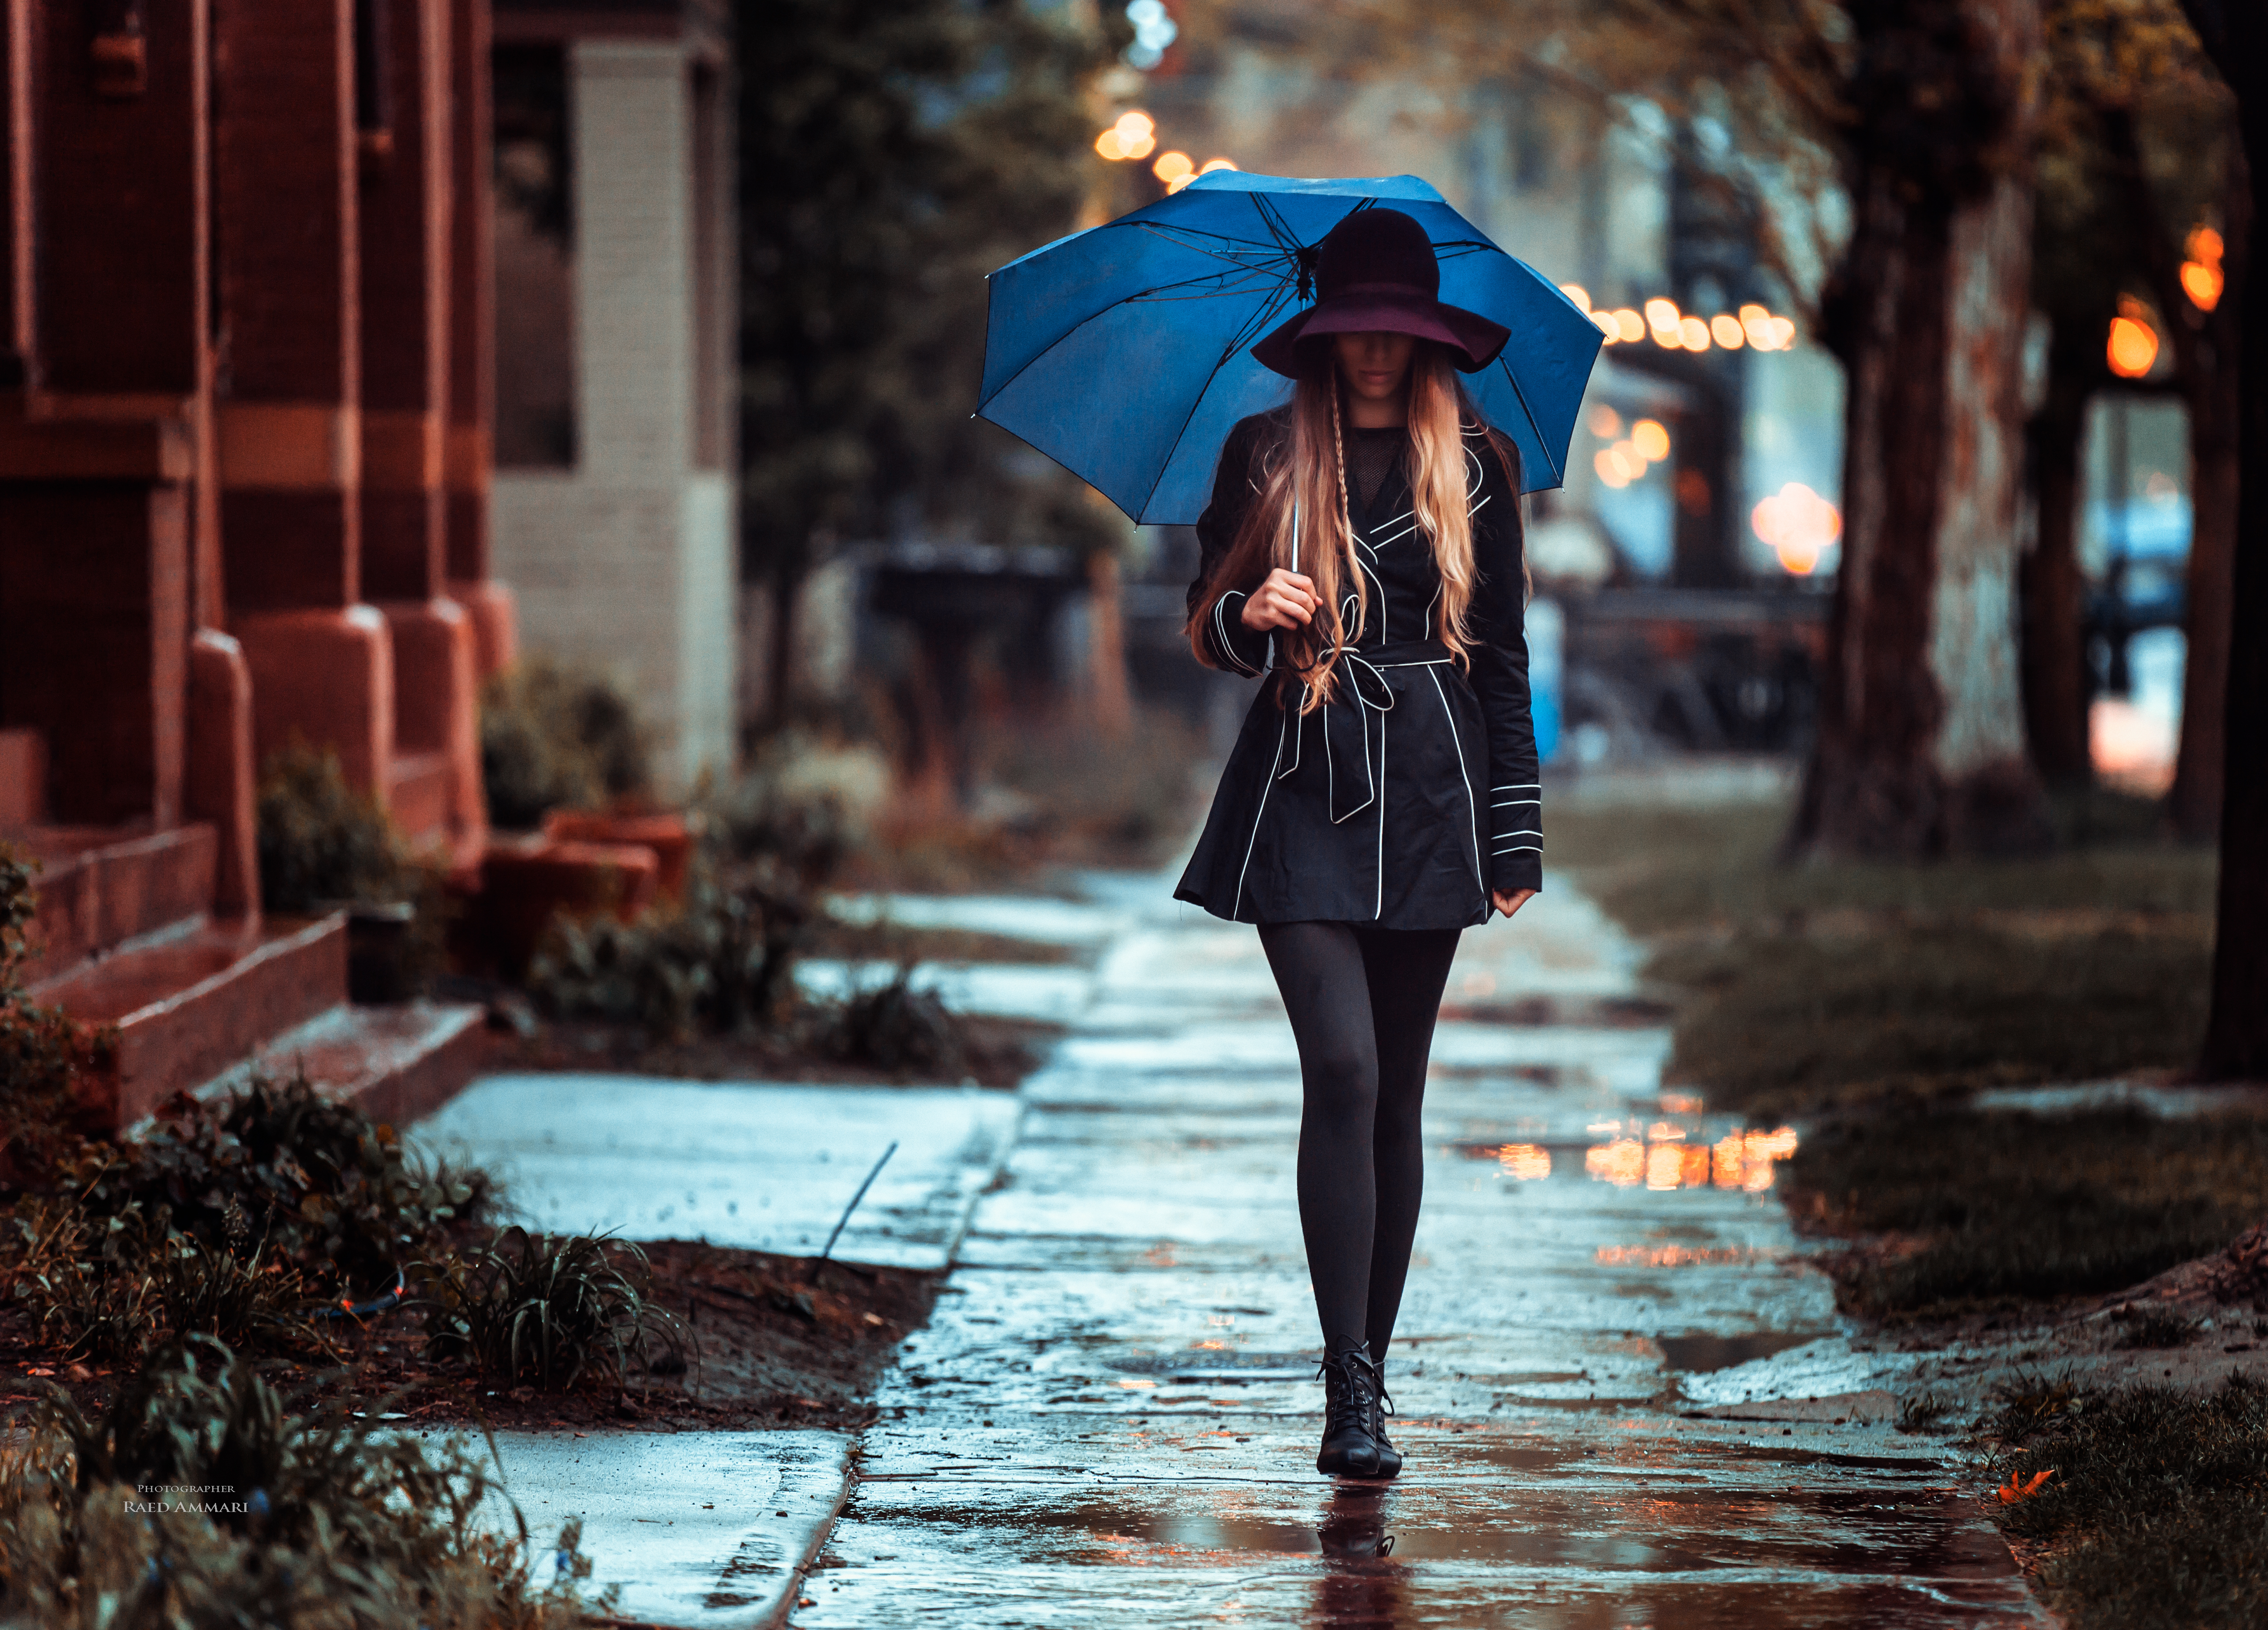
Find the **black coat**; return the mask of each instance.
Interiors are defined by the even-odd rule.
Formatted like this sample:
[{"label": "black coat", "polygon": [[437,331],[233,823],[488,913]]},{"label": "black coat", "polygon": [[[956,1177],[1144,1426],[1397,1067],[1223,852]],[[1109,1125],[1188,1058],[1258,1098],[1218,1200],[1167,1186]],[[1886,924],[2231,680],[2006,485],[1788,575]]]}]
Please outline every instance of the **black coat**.
[{"label": "black coat", "polygon": [[[1476,580],[1467,618],[1469,667],[1460,668],[1433,634],[1431,615],[1441,585],[1429,542],[1414,520],[1409,471],[1399,462],[1351,519],[1370,594],[1361,640],[1340,659],[1331,701],[1302,719],[1296,712],[1301,687],[1287,675],[1262,687],[1225,769],[1203,835],[1174,895],[1222,918],[1244,922],[1347,921],[1394,929],[1454,929],[1487,921],[1490,891],[1539,888],[1541,879],[1540,785],[1529,701],[1519,497],[1500,461],[1476,429],[1466,438]],[[1213,570],[1230,548],[1288,434],[1288,409],[1242,419],[1226,440],[1211,500],[1197,524],[1203,564],[1188,595],[1193,613]],[[1244,627],[1239,616],[1253,582],[1223,596],[1203,632],[1212,660],[1233,671],[1258,675],[1271,666],[1270,636]]]}]

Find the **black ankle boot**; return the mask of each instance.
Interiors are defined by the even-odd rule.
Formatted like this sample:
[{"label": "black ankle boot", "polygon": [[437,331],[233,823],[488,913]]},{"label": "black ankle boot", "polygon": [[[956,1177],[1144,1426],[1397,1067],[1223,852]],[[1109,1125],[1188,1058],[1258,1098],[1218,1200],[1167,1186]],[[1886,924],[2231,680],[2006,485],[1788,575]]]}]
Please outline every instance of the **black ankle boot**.
[{"label": "black ankle boot", "polygon": [[1377,1386],[1372,1405],[1370,1424],[1372,1436],[1377,1449],[1378,1465],[1375,1475],[1381,1478],[1392,1478],[1397,1475],[1403,1465],[1403,1456],[1390,1442],[1386,1430],[1385,1417],[1393,1412],[1393,1403],[1384,1386],[1382,1360],[1373,1365]]},{"label": "black ankle boot", "polygon": [[1347,1346],[1329,1350],[1319,1370],[1326,1386],[1326,1414],[1322,1445],[1316,1460],[1317,1471],[1327,1475],[1366,1478],[1379,1475],[1379,1454],[1372,1427],[1378,1407],[1379,1384],[1376,1370],[1360,1346]]}]

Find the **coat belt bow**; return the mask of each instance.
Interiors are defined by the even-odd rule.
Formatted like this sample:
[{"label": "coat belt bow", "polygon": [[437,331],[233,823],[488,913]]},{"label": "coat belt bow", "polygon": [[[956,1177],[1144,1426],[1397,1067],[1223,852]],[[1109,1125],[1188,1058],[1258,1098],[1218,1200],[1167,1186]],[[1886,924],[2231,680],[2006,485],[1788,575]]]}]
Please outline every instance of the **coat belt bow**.
[{"label": "coat belt bow", "polygon": [[[1342,644],[1330,653],[1329,664],[1336,682],[1327,700],[1315,711],[1321,717],[1329,816],[1334,823],[1340,823],[1369,808],[1380,797],[1384,741],[1384,714],[1394,707],[1395,699],[1386,669],[1447,664],[1454,660],[1447,645],[1436,638],[1358,647]],[[1298,715],[1295,719],[1292,761],[1278,771],[1278,779],[1286,778],[1300,769],[1308,717]]]}]

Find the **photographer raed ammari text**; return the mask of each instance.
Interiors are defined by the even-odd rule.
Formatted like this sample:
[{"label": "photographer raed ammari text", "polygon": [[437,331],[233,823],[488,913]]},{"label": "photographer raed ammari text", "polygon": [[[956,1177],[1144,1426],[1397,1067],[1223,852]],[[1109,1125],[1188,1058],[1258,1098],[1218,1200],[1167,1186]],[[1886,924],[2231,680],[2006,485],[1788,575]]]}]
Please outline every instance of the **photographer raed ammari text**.
[{"label": "photographer raed ammari text", "polygon": [[188,1513],[209,1515],[246,1515],[254,1511],[253,1502],[232,1499],[211,1500],[201,1497],[209,1495],[234,1496],[238,1492],[232,1485],[136,1485],[136,1493],[144,1498],[124,1501],[124,1513],[133,1515]]}]

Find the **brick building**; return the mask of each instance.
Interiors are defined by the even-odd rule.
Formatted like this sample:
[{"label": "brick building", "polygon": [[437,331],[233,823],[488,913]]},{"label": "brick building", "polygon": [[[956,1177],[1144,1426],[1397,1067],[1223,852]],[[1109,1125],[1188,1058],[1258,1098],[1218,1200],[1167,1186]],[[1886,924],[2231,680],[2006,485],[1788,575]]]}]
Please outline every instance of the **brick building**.
[{"label": "brick building", "polygon": [[[124,1021],[124,1115],[214,1073],[263,1039],[344,1008],[341,922],[262,922],[252,820],[257,765],[294,739],[328,747],[410,837],[475,861],[484,842],[475,686],[513,650],[512,603],[490,575],[491,358],[489,4],[471,0],[0,0],[0,832],[43,858],[40,994],[88,1019]],[[394,1014],[395,1088],[428,1085],[461,1019]]]},{"label": "brick building", "polygon": [[725,8],[721,0],[497,0],[498,371],[497,467],[492,505],[496,569],[516,590],[527,648],[615,674],[656,732],[656,767],[666,784],[683,789],[704,769],[729,770],[734,751],[736,586],[733,242]]}]

